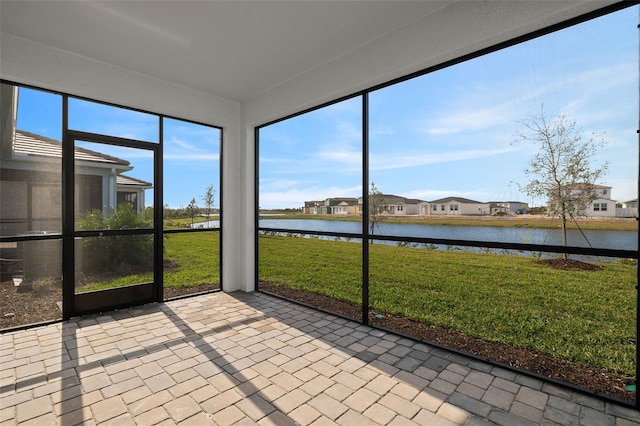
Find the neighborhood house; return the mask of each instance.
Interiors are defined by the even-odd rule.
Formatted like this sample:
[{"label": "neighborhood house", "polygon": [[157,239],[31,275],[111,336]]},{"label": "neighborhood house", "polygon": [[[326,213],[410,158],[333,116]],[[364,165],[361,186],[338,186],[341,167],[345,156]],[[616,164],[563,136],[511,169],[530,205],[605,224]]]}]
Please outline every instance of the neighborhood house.
[{"label": "neighborhood house", "polygon": [[[482,202],[460,197],[447,197],[431,201],[425,201],[417,199],[411,199],[400,196],[387,194],[381,194],[380,210],[382,215],[403,216],[410,215],[437,216],[466,215],[470,216],[489,215],[510,215],[525,214],[529,212],[529,203],[518,201],[498,201]],[[583,213],[583,217],[638,217],[638,199],[623,202],[617,202],[611,199],[612,186],[594,185],[595,197]],[[313,215],[362,215],[363,198],[339,198],[330,198],[320,201],[305,201],[302,213]],[[551,211],[553,206],[552,201],[548,201],[547,206]],[[573,189],[572,191],[580,191],[580,189]]]}]

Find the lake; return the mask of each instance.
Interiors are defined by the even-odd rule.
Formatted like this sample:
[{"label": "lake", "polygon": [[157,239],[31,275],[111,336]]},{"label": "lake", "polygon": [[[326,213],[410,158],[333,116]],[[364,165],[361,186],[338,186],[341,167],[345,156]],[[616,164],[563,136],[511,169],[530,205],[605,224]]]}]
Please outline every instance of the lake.
[{"label": "lake", "polygon": [[[562,233],[560,228],[555,229],[545,228],[515,228],[511,227],[435,225],[392,223],[381,223],[376,228],[374,234],[378,235],[461,240],[488,241],[511,243],[552,245],[562,245]],[[569,246],[588,247],[609,249],[630,250],[637,250],[638,246],[637,232],[629,231],[583,230],[584,235],[578,230],[569,228],[567,237]],[[360,222],[313,219],[262,219],[259,223],[260,228],[273,228],[291,230],[344,233],[359,233],[363,230]],[[194,227],[219,227],[219,221],[212,221],[194,225]]]}]

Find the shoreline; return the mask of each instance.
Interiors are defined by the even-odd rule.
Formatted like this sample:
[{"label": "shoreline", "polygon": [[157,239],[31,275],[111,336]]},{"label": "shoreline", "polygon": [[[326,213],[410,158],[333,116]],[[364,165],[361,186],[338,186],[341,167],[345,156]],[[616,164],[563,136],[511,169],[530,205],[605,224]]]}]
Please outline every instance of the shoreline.
[{"label": "shoreline", "polygon": [[[413,216],[383,216],[379,217],[379,223],[393,223],[424,224],[440,226],[485,226],[527,228],[561,228],[561,219],[536,215],[501,216],[466,216],[462,215],[450,216]],[[622,231],[638,232],[638,220],[634,218],[619,218],[599,217],[597,218],[584,218],[568,222],[567,229]],[[276,220],[285,219],[297,219],[351,221],[360,221],[362,216],[350,215],[341,216],[331,215],[283,214],[278,216],[270,216],[263,218]]]}]

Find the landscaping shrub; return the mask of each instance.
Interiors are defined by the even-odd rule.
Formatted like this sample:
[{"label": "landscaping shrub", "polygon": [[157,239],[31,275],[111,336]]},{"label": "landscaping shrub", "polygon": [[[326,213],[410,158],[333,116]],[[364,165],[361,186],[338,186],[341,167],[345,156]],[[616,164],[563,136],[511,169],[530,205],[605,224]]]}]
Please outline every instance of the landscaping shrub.
[{"label": "landscaping shrub", "polygon": [[[138,266],[150,265],[153,260],[153,235],[125,235],[90,237],[82,238],[82,271],[86,273],[102,272],[107,270],[128,271]],[[86,212],[78,223],[78,230],[113,230],[151,228],[152,224],[137,213],[130,204],[126,203],[120,205],[116,211],[107,216],[100,210],[94,210]]]}]

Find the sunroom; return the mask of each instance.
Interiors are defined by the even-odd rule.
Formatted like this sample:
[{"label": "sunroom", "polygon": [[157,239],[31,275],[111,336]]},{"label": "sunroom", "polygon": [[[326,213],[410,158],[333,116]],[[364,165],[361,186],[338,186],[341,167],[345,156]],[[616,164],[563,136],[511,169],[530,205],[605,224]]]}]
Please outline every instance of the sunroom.
[{"label": "sunroom", "polygon": [[[541,176],[532,161],[545,147],[537,143],[553,129],[582,147],[579,179],[593,179],[592,185],[616,188],[615,199],[638,199],[638,3],[613,1],[396,1],[101,2],[9,1],[0,2],[0,78],[3,86],[0,231],[1,327],[8,334],[37,325],[83,320],[189,296],[208,297],[222,291],[252,301],[276,296],[367,327],[444,350],[604,401],[600,415],[614,415],[609,407],[636,407],[638,222],[632,218],[589,219],[576,214],[561,218],[544,211],[546,197],[530,185]],[[61,144],[61,153],[50,157],[37,185],[5,167],[16,133]],[[428,204],[445,198],[528,205],[527,214],[503,215],[453,209],[431,211]],[[301,216],[306,201],[332,198],[364,200],[359,214]],[[425,203],[418,214],[384,215],[377,211],[377,195],[390,194]],[[414,372],[428,361],[398,353],[386,357]],[[92,184],[83,153],[99,158],[100,182]],[[383,362],[357,342],[346,344],[367,362]],[[535,407],[542,423],[548,407]],[[513,414],[515,402],[500,409]],[[489,401],[485,388],[477,400]]]}]

